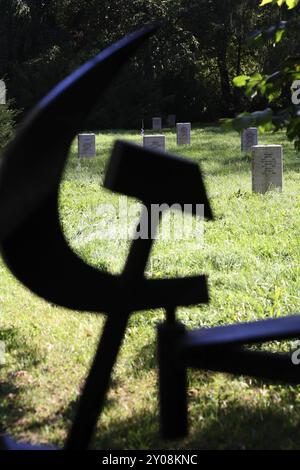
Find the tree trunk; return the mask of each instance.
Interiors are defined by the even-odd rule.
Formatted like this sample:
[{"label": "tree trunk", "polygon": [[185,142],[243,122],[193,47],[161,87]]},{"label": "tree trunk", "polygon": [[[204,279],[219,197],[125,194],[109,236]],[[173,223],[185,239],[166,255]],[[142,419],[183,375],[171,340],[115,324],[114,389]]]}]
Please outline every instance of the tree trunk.
[{"label": "tree trunk", "polygon": [[231,109],[232,107],[232,99],[230,81],[229,75],[226,58],[226,51],[222,51],[218,53],[217,62],[219,71],[221,88],[222,97],[224,105],[227,109]]}]

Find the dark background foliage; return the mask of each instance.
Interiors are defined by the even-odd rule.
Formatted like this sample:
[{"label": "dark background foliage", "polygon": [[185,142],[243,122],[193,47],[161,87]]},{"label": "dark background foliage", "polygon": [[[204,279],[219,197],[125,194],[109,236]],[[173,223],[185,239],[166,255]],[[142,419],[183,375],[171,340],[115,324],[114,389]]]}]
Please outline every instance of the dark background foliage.
[{"label": "dark background foliage", "polygon": [[85,61],[122,36],[146,23],[163,19],[164,24],[160,31],[128,66],[114,83],[102,102],[97,105],[88,125],[91,129],[110,128],[140,128],[142,118],[149,127],[151,116],[176,114],[178,119],[196,122],[214,121],[224,116],[231,116],[240,111],[246,110],[251,111],[263,103],[261,97],[253,101],[246,99],[241,90],[232,86],[232,78],[243,73],[248,75],[258,70],[263,73],[275,68],[286,55],[290,47],[286,41],[282,41],[275,49],[269,42],[258,50],[248,47],[245,39],[247,34],[257,27],[263,27],[291,16],[287,9],[277,9],[270,6],[260,9],[258,0],[42,0],[0,0],[0,76],[6,81],[9,99],[13,99],[15,108],[21,110],[20,118],[46,93],[61,79]]}]

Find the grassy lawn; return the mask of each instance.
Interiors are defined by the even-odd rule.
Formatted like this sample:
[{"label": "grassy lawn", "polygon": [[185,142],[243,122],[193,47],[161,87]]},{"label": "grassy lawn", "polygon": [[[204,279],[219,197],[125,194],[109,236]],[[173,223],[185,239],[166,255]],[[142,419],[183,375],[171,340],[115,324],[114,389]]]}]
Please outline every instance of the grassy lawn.
[{"label": "grassy lawn", "polygon": [[[300,158],[282,134],[260,136],[260,143],[283,143],[285,172],[284,193],[271,192],[263,196],[251,194],[250,158],[240,154],[240,137],[235,133],[222,134],[218,128],[209,127],[192,130],[192,146],[177,149],[174,133],[166,132],[168,150],[191,157],[201,164],[216,221],[205,223],[204,245],[200,248],[185,242],[156,242],[146,274],[151,277],[178,276],[205,273],[209,276],[211,305],[180,309],[178,317],[189,327],[201,327],[288,315],[298,311],[300,279],[300,192]],[[155,354],[155,326],[163,317],[163,311],[156,310],[136,314],[132,317],[114,375],[106,407],[98,427],[94,445],[100,449],[153,449],[157,448],[212,449],[239,449],[268,448],[295,449],[300,447],[300,387],[265,384],[258,380],[204,372],[189,373],[190,437],[180,442],[163,442],[159,439],[157,387],[157,368]],[[6,365],[0,368],[0,406],[1,426],[17,439],[62,445],[74,413],[77,397],[85,377],[103,325],[103,317],[69,311],[49,304],[33,295],[20,285],[0,261],[0,339],[6,343]],[[104,132],[97,137],[97,158],[79,161],[76,157],[76,144],[72,149],[61,190],[61,215],[66,236],[74,250],[89,264],[120,273],[128,251],[128,243],[124,241],[102,241],[96,238],[99,227],[98,207],[101,203],[118,202],[118,198],[101,188],[105,167],[113,142],[118,137],[139,142],[141,137],[132,132]],[[273,349],[289,349],[289,343],[268,345]]]}]

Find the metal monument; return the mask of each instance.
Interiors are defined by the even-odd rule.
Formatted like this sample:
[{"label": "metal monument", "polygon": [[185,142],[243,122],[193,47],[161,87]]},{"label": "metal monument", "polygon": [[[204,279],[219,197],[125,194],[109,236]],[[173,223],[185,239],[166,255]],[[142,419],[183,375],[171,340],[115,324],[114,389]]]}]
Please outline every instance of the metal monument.
[{"label": "metal monument", "polygon": [[[150,252],[153,238],[134,240],[123,273],[118,276],[99,271],[85,264],[69,247],[64,237],[59,218],[58,198],[60,182],[71,143],[80,130],[87,115],[95,105],[95,93],[104,93],[114,75],[127,60],[156,28],[149,26],[125,38],[96,57],[61,83],[37,105],[5,152],[0,177],[0,230],[1,252],[7,265],[18,279],[32,291],[51,302],[67,308],[106,314],[107,319],[97,352],[78,405],[77,413],[66,443],[65,449],[84,449],[88,447],[98,416],[103,407],[110,377],[126,328],[128,318],[133,311],[162,307],[168,310],[183,305],[197,304],[209,300],[205,276],[179,279],[146,280],[144,273]],[[107,169],[104,186],[113,191],[138,198],[148,207],[155,203],[204,204],[209,218],[211,214],[198,164],[172,155],[168,156],[127,143],[117,142]],[[57,137],[41,152],[42,145],[49,131],[49,126]],[[155,230],[149,219],[149,229],[151,233]],[[7,441],[7,447],[12,446],[11,441]]]},{"label": "metal monument", "polygon": [[[37,105],[4,153],[0,173],[0,240],[2,256],[13,274],[34,293],[55,304],[78,311],[87,311],[106,315],[106,323],[82,393],[79,399],[76,414],[64,448],[70,450],[88,449],[97,420],[103,408],[111,374],[125,333],[129,316],[136,311],[163,307],[166,313],[166,321],[158,327],[158,345],[161,422],[163,436],[168,438],[181,437],[187,434],[187,391],[186,372],[188,367],[251,375],[299,384],[300,378],[288,355],[284,355],[250,350],[244,346],[274,340],[294,338],[300,335],[300,316],[190,331],[176,320],[176,307],[208,303],[209,299],[206,277],[202,275],[184,278],[151,280],[145,278],[144,271],[152,248],[153,238],[158,222],[152,222],[149,209],[140,216],[148,219],[148,239],[135,238],[132,243],[123,272],[119,275],[102,272],[86,264],[71,249],[65,239],[59,219],[58,199],[60,183],[70,146],[74,138],[84,127],[85,119],[121,67],[146,39],[155,32],[157,26],[148,26],[121,40],[91,60],[58,85]],[[106,170],[104,186],[111,191],[139,199],[147,210],[154,204],[189,204],[192,208],[199,204],[204,204],[206,219],[212,219],[212,213],[198,164],[193,161],[118,140],[115,145]],[[1,438],[0,449],[24,449],[24,445],[18,444],[8,438]],[[49,127],[56,136],[47,146],[42,146],[48,136]]]}]

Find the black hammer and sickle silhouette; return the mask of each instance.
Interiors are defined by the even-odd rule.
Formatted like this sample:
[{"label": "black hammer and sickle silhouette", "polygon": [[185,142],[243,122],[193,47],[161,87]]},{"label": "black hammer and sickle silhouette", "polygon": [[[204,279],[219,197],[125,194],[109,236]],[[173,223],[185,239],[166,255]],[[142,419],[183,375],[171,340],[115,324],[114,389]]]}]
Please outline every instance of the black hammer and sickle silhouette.
[{"label": "black hammer and sickle silhouette", "polygon": [[[205,276],[177,279],[147,280],[144,276],[144,270],[150,253],[152,241],[138,239],[133,242],[123,273],[117,276],[100,271],[84,263],[70,248],[64,237],[59,218],[58,198],[60,182],[71,142],[81,129],[85,119],[99,97],[104,93],[113,77],[130,56],[156,30],[156,26],[148,26],[126,37],[103,52],[87,63],[54,88],[32,111],[5,152],[0,171],[0,239],[3,258],[16,277],[32,291],[47,300],[58,305],[79,311],[101,312],[107,314],[107,320],[97,352],[80,401],[77,414],[66,444],[66,449],[80,449],[88,446],[98,415],[103,406],[110,375],[125,331],[128,318],[133,311],[162,307],[166,309],[207,302],[208,296]],[[186,159],[150,151],[131,144],[118,142],[109,163],[104,184],[108,189],[138,198],[148,207],[154,203],[204,204],[207,218],[212,217],[198,165]],[[49,140],[49,129],[53,137]]]}]

